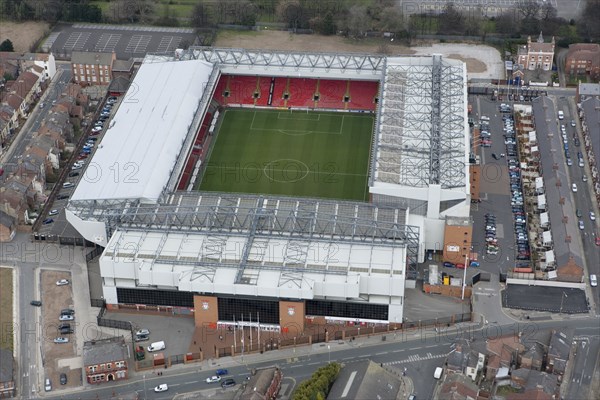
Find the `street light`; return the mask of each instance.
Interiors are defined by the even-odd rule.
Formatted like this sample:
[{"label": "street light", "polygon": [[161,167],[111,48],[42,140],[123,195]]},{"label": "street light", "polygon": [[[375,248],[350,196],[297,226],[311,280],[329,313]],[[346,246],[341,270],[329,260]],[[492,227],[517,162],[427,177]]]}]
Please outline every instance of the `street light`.
[{"label": "street light", "polygon": [[147,399],[147,395],[146,380],[146,376],[144,373],[143,377],[144,387],[144,399]]},{"label": "street light", "polygon": [[330,350],[330,345],[327,345],[328,351],[328,361],[329,365],[331,363]]}]

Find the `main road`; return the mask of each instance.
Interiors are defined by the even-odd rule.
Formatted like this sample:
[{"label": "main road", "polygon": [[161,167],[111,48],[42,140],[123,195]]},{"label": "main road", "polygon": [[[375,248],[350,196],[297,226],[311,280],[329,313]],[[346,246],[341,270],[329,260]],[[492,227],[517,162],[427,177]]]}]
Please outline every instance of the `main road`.
[{"label": "main road", "polygon": [[[163,376],[158,376],[150,372],[143,377],[138,374],[126,381],[104,384],[73,393],[65,393],[54,398],[61,399],[98,398],[103,399],[135,392],[142,394],[141,398],[156,399],[172,398],[178,394],[200,391],[213,388],[204,382],[205,378],[213,374],[216,368],[227,368],[230,375],[239,383],[247,377],[252,369],[270,366],[277,364],[282,370],[286,378],[299,382],[309,377],[318,367],[334,361],[348,363],[364,360],[369,360],[402,370],[407,367],[407,376],[412,378],[415,387],[414,391],[418,398],[432,398],[434,383],[433,373],[436,366],[442,366],[454,340],[461,337],[479,341],[494,337],[519,333],[524,337],[533,337],[538,330],[545,329],[573,328],[577,337],[588,336],[597,331],[599,322],[598,318],[582,318],[581,319],[555,320],[523,324],[517,323],[505,325],[486,325],[481,328],[476,326],[452,327],[447,331],[422,331],[403,334],[387,334],[386,341],[380,340],[367,343],[358,341],[350,342],[330,342],[330,348],[326,345],[314,345],[310,351],[305,348],[298,348],[295,355],[288,350],[248,356],[242,362],[241,357],[221,359],[217,365],[210,366],[207,362],[163,370]],[[595,360],[597,349],[588,347],[590,354],[587,362],[576,360],[577,366],[581,368],[573,374],[575,380],[581,375],[593,376],[596,366]],[[153,387],[166,382],[171,389],[164,393],[153,393]]]}]

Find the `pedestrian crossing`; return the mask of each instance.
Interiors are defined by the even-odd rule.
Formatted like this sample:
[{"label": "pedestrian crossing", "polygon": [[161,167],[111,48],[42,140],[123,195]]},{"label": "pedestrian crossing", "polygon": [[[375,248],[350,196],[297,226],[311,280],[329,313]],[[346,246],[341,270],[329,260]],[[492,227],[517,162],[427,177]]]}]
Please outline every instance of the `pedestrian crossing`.
[{"label": "pedestrian crossing", "polygon": [[432,353],[428,353],[424,356],[422,356],[418,354],[414,354],[409,356],[408,358],[401,360],[399,360],[383,363],[385,365],[394,365],[408,363],[412,363],[427,360],[445,358],[447,355],[447,353],[434,355]]}]

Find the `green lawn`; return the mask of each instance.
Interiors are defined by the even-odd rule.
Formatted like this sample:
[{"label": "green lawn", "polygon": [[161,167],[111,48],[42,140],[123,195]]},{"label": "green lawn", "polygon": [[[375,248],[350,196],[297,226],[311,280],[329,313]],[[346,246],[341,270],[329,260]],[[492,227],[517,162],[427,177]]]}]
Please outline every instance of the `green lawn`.
[{"label": "green lawn", "polygon": [[13,350],[13,278],[12,276],[13,270],[9,268],[0,268],[0,348]]},{"label": "green lawn", "polygon": [[278,110],[274,111],[226,110],[200,184],[200,190],[248,193],[277,194],[304,197],[320,197],[363,201],[367,199],[368,168],[374,117],[368,114],[334,113]]}]

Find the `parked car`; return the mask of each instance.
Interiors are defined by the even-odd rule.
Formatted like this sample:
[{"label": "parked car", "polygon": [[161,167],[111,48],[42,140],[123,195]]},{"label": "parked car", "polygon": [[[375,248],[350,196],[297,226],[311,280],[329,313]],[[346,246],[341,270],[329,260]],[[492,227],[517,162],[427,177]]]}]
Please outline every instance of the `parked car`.
[{"label": "parked car", "polygon": [[573,192],[577,192],[577,186],[574,182],[572,185],[572,190]]},{"label": "parked car", "polygon": [[71,188],[75,186],[73,183],[69,182],[64,182],[66,183],[63,183],[62,187],[65,188]]},{"label": "parked car", "polygon": [[228,370],[226,369],[217,369],[216,371],[216,375],[219,376],[228,375]]},{"label": "parked car", "polygon": [[592,211],[590,211],[589,214],[590,220],[594,221],[596,220],[595,213]]},{"label": "parked car", "polygon": [[578,226],[580,230],[584,230],[585,229],[583,220],[579,220],[578,222]]},{"label": "parked car", "polygon": [[66,385],[67,383],[67,375],[65,373],[61,373],[60,376],[60,384],[62,385]]},{"label": "parked car", "polygon": [[457,263],[456,266],[457,269],[465,269],[465,264],[461,263]]},{"label": "parked car", "polygon": [[69,342],[69,338],[63,337],[58,337],[54,339],[53,342],[58,344],[67,343]]},{"label": "parked car", "polygon": [[74,320],[74,316],[72,315],[60,315],[59,317],[59,321],[72,321]]},{"label": "parked car", "polygon": [[595,274],[591,274],[590,277],[590,286],[595,287],[597,286],[597,276]]},{"label": "parked car", "polygon": [[67,285],[70,283],[68,279],[61,279],[56,282],[57,287],[58,286],[62,286]]},{"label": "parked car", "polygon": [[60,212],[56,209],[51,210],[48,214],[48,216],[53,216],[58,214]]},{"label": "parked car", "polygon": [[41,307],[42,306],[42,302],[38,300],[32,300],[31,302],[30,300],[30,305],[38,307]]},{"label": "parked car", "polygon": [[443,267],[450,268],[455,268],[455,264],[454,264],[450,262],[444,262],[443,265]]},{"label": "parked car", "polygon": [[53,223],[55,221],[51,218],[47,218],[41,222],[45,225]]},{"label": "parked car", "polygon": [[67,309],[62,309],[61,311],[61,315],[74,315],[75,313],[76,312],[72,309],[66,308]]}]

